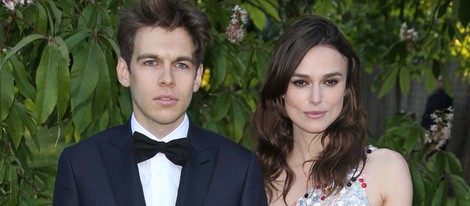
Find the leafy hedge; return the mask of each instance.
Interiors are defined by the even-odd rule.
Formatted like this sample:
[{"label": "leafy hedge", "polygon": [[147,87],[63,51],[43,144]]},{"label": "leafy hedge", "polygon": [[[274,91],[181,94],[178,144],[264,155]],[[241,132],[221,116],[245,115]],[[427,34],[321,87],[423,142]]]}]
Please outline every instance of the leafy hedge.
[{"label": "leafy hedge", "polygon": [[[129,91],[119,86],[115,72],[115,63],[119,53],[115,40],[116,29],[119,11],[130,4],[130,0],[34,0],[1,0],[0,5],[0,118],[1,122],[0,163],[0,205],[50,205],[56,159],[43,160],[48,147],[57,147],[50,156],[54,158],[63,146],[80,141],[101,130],[126,121],[131,112]],[[213,24],[214,41],[208,50],[205,66],[204,85],[194,97],[190,110],[191,119],[204,127],[224,134],[251,149],[250,117],[257,100],[259,84],[262,80],[273,45],[286,25],[296,17],[308,13],[315,13],[326,16],[337,22],[351,41],[365,62],[364,69],[371,71],[376,67],[381,68],[381,74],[372,88],[379,91],[379,96],[386,95],[394,85],[399,87],[403,95],[407,95],[412,80],[424,77],[427,87],[430,91],[437,76],[442,74],[446,90],[451,92],[448,74],[442,66],[444,62],[460,62],[458,74],[464,78],[469,72],[469,40],[470,2],[462,0],[402,1],[347,0],[341,1],[328,0],[306,1],[282,0],[253,0],[239,1],[199,0],[194,2],[207,13]],[[459,204],[469,199],[469,189],[461,179],[461,166],[452,154],[440,151],[428,159],[409,156],[413,149],[401,150],[401,144],[384,141],[381,146],[393,147],[409,158],[415,185],[415,205],[438,204],[443,201],[448,182],[452,184]],[[243,38],[232,43],[227,38],[232,9],[237,5],[248,11],[248,22],[241,21]],[[387,127],[385,136],[393,135],[396,127],[419,139],[419,126],[411,127],[400,121],[393,121]],[[438,195],[430,188],[438,188]],[[448,181],[437,181],[441,176]]]}]

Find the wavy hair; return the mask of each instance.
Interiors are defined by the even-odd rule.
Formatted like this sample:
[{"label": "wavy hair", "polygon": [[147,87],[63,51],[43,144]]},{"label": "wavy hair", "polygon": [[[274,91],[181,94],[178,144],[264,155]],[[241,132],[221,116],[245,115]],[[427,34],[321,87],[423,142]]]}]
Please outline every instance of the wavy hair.
[{"label": "wavy hair", "polygon": [[163,27],[171,31],[179,27],[183,27],[191,36],[193,41],[194,47],[195,62],[196,68],[203,62],[206,48],[211,40],[211,24],[207,16],[194,5],[191,2],[183,0],[140,0],[133,8],[121,14],[121,19],[119,25],[117,36],[118,44],[120,49],[121,55],[128,65],[130,64],[134,48],[134,41],[136,33],[141,27]]},{"label": "wavy hair", "polygon": [[292,120],[286,114],[284,102],[282,95],[286,93],[290,79],[305,55],[312,48],[318,45],[326,46],[336,49],[347,61],[347,69],[346,90],[342,110],[338,118],[321,134],[321,143],[324,149],[313,159],[303,163],[312,162],[308,178],[310,183],[330,186],[328,194],[339,192],[348,182],[347,173],[353,169],[361,168],[365,165],[366,156],[364,150],[364,141],[366,116],[361,104],[359,78],[360,61],[352,47],[333,22],[323,17],[315,15],[308,15],[302,17],[292,24],[281,37],[272,55],[261,91],[261,98],[254,115],[255,127],[257,134],[257,151],[264,173],[264,180],[269,200],[273,201],[273,195],[276,188],[274,184],[276,180],[283,172],[287,175],[281,192],[284,201],[295,179],[294,172],[288,164],[287,159],[292,152],[294,144]]}]

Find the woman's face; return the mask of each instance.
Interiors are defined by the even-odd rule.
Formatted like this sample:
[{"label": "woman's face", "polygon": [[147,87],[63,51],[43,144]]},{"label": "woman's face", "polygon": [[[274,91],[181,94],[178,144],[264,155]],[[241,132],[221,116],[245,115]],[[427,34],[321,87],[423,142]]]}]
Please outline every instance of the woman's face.
[{"label": "woman's face", "polygon": [[346,87],[347,71],[347,60],[336,50],[328,46],[317,45],[308,51],[295,71],[289,83],[287,91],[284,96],[285,106],[288,117],[292,120],[294,136],[312,134],[320,134],[337,119],[342,110]]}]

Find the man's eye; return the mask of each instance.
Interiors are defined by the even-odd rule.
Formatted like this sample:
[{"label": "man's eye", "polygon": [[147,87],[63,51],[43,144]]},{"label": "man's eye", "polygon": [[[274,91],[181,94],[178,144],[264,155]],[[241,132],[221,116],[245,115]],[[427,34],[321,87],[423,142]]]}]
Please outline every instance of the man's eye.
[{"label": "man's eye", "polygon": [[153,60],[147,60],[149,61],[145,61],[144,64],[144,65],[149,66],[154,66],[158,65],[157,61]]},{"label": "man's eye", "polygon": [[175,66],[180,69],[185,69],[189,68],[188,65],[187,65],[183,63],[177,63]]}]

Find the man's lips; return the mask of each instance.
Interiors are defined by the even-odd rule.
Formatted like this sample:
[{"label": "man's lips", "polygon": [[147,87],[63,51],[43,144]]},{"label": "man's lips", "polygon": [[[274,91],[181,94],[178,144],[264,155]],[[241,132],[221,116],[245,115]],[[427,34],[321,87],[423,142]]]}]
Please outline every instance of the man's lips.
[{"label": "man's lips", "polygon": [[178,99],[176,97],[169,95],[162,95],[155,97],[153,100],[163,105],[173,105],[177,103]]}]

